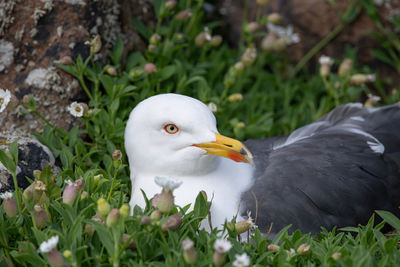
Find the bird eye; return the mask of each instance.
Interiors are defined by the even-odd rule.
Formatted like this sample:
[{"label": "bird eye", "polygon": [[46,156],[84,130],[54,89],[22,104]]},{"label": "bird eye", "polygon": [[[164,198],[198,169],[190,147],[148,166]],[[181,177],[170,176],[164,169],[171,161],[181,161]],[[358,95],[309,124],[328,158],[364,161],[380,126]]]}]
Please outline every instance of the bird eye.
[{"label": "bird eye", "polygon": [[167,124],[164,126],[164,130],[169,134],[174,134],[178,132],[179,130],[179,128],[174,124]]}]

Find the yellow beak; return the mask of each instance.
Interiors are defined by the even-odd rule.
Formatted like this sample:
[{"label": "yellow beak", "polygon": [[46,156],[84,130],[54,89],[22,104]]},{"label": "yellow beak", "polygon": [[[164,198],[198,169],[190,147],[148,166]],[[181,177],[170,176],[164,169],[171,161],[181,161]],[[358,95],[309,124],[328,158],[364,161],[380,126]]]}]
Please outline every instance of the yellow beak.
[{"label": "yellow beak", "polygon": [[216,133],[216,141],[207,143],[195,144],[193,146],[203,149],[208,152],[206,154],[220,156],[228,158],[237,162],[245,162],[250,164],[254,166],[253,157],[251,153],[243,143],[239,141]]}]

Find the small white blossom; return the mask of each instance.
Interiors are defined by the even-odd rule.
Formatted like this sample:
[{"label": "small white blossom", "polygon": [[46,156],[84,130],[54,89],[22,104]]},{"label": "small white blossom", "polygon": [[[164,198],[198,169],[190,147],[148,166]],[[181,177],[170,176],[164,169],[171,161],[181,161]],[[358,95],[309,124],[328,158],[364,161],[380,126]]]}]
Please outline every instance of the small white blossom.
[{"label": "small white blossom", "polygon": [[368,81],[371,82],[375,82],[376,78],[376,74],[368,74],[367,77]]},{"label": "small white blossom", "polygon": [[43,253],[47,253],[49,252],[56,247],[59,241],[59,236],[57,235],[50,238],[50,239],[41,243],[39,248],[39,252]]},{"label": "small white blossom", "polygon": [[10,101],[11,97],[11,94],[9,90],[4,90],[0,88],[0,112],[2,112],[7,106]]},{"label": "small white blossom", "polygon": [[382,99],[380,98],[382,97],[371,94],[368,94],[368,99],[373,102],[375,103],[380,101]]},{"label": "small white blossom", "polygon": [[272,23],[267,23],[267,27],[269,31],[270,32],[274,33],[280,37],[281,37],[285,38],[286,42],[286,44],[293,44],[298,43],[300,42],[300,38],[298,34],[293,32],[293,26],[291,25],[289,25],[286,27],[279,26]]},{"label": "small white blossom", "polygon": [[84,108],[82,104],[75,102],[74,102],[67,108],[70,114],[75,117],[82,117],[84,113]]},{"label": "small white blossom", "polygon": [[178,181],[175,179],[171,177],[164,177],[156,176],[154,180],[155,180],[155,183],[164,189],[172,191],[179,187],[183,182],[182,181]]},{"label": "small white blossom", "polygon": [[69,185],[73,184],[72,180],[68,179],[69,180],[65,180],[65,182],[68,186]]},{"label": "small white blossom", "polygon": [[221,254],[223,254],[229,251],[232,247],[232,246],[231,242],[225,239],[220,238],[215,241],[214,246],[215,251]]},{"label": "small white blossom", "polygon": [[13,197],[13,193],[10,191],[6,192],[5,192],[1,194],[0,193],[0,198],[4,200],[7,199],[9,199]]},{"label": "small white blossom", "polygon": [[211,102],[207,104],[208,108],[214,113],[217,112],[217,108],[218,109],[216,104],[212,102]]},{"label": "small white blossom", "polygon": [[319,59],[319,63],[322,65],[327,65],[331,66],[333,64],[333,60],[328,56],[322,55]]},{"label": "small white blossom", "polygon": [[182,248],[185,250],[191,249],[194,245],[194,243],[190,238],[186,238],[182,243]]},{"label": "small white blossom", "polygon": [[244,253],[240,255],[236,254],[235,257],[235,261],[233,262],[233,266],[236,267],[246,267],[250,265],[250,260],[249,256],[245,253]]}]

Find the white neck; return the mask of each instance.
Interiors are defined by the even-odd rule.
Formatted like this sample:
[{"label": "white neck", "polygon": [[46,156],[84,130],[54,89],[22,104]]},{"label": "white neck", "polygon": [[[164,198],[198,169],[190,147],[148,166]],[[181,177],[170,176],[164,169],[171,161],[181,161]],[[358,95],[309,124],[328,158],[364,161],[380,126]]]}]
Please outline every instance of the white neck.
[{"label": "white neck", "polygon": [[[175,204],[182,207],[191,204],[192,210],[196,197],[201,190],[205,191],[209,202],[213,196],[211,210],[212,227],[220,227],[224,223],[226,218],[229,222],[237,213],[241,194],[249,189],[252,184],[252,178],[253,168],[250,164],[242,163],[237,163],[229,159],[221,158],[219,166],[213,171],[207,174],[196,176],[174,176],[174,178],[184,182],[181,186],[174,191],[175,200]],[[166,176],[162,174],[135,174],[131,167],[131,177],[133,188],[130,203],[132,209],[136,204],[143,208],[145,207],[145,202],[140,189],[144,191],[149,199],[156,194],[161,192],[161,188],[155,185],[154,180],[154,176]]]}]

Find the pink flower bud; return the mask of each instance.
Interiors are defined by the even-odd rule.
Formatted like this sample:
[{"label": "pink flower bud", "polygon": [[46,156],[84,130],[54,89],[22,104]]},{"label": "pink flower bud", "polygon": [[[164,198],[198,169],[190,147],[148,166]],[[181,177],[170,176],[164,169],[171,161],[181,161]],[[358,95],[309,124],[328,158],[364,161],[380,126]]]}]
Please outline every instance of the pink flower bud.
[{"label": "pink flower bud", "polygon": [[281,20],[281,15],[277,13],[271,13],[267,18],[268,22],[275,24],[280,22]]},{"label": "pink flower bud", "polygon": [[168,217],[167,221],[162,224],[161,228],[163,232],[172,231],[176,230],[182,223],[183,221],[181,216],[179,216],[181,215],[177,213]]},{"label": "pink flower bud", "polygon": [[148,216],[142,216],[140,219],[140,220],[143,225],[147,225],[151,223],[151,218]]},{"label": "pink flower bud", "polygon": [[47,253],[47,258],[50,265],[50,266],[55,267],[63,267],[64,263],[64,260],[62,255],[58,250],[54,249]]},{"label": "pink flower bud", "polygon": [[108,67],[107,69],[107,73],[111,75],[112,76],[116,76],[117,74],[117,70],[113,67]]},{"label": "pink flower bud", "polygon": [[118,224],[118,223],[120,219],[120,213],[119,209],[112,209],[108,215],[106,220],[106,224],[108,227],[112,227]]},{"label": "pink flower bud", "polygon": [[43,207],[39,205],[35,205],[34,208],[34,219],[36,226],[36,227],[40,229],[45,227],[47,222],[49,221],[49,218],[47,213]]},{"label": "pink flower bud", "polygon": [[63,198],[63,203],[65,203],[71,205],[73,204],[75,199],[78,192],[77,187],[72,183],[65,187],[62,198]]},{"label": "pink flower bud", "polygon": [[178,13],[175,17],[177,20],[182,21],[187,19],[191,17],[192,15],[192,14],[191,10],[187,9],[185,10],[184,10]]},{"label": "pink flower bud", "polygon": [[122,152],[119,150],[115,150],[112,154],[112,158],[114,161],[119,160],[123,159],[122,158]]},{"label": "pink flower bud", "polygon": [[156,65],[155,65],[152,63],[146,63],[144,67],[144,71],[149,74],[151,74],[157,72],[157,69]]},{"label": "pink flower bud", "polygon": [[[128,248],[132,249],[132,250],[136,249],[136,240],[133,238],[129,241]],[[128,241],[130,237],[130,235],[128,234],[123,234],[121,240],[121,245],[122,245]]]},{"label": "pink flower bud", "polygon": [[215,47],[219,46],[222,42],[223,41],[222,36],[218,35],[216,35],[212,37],[210,43],[213,47]]},{"label": "pink flower bud", "polygon": [[64,65],[68,65],[72,63],[72,58],[69,56],[66,56],[62,57],[59,61],[58,59],[58,63],[60,63]]},{"label": "pink flower bud", "polygon": [[17,205],[13,198],[6,198],[8,199],[4,199],[3,203],[4,209],[7,215],[7,216],[11,217],[15,217],[17,214],[18,210]]},{"label": "pink flower bud", "polygon": [[248,23],[246,27],[246,31],[251,33],[256,32],[259,28],[259,24],[256,22],[251,22],[249,23]]},{"label": "pink flower bud", "polygon": [[267,249],[274,252],[278,252],[280,249],[281,248],[277,245],[275,244],[271,244],[267,246]]},{"label": "pink flower bud", "polygon": [[174,0],[170,0],[166,1],[165,5],[168,9],[172,9],[176,6],[177,2]]},{"label": "pink flower bud", "polygon": [[172,193],[172,191],[163,189],[161,193],[159,194],[157,203],[157,207],[161,212],[166,213],[171,212],[174,207],[174,197]]}]

